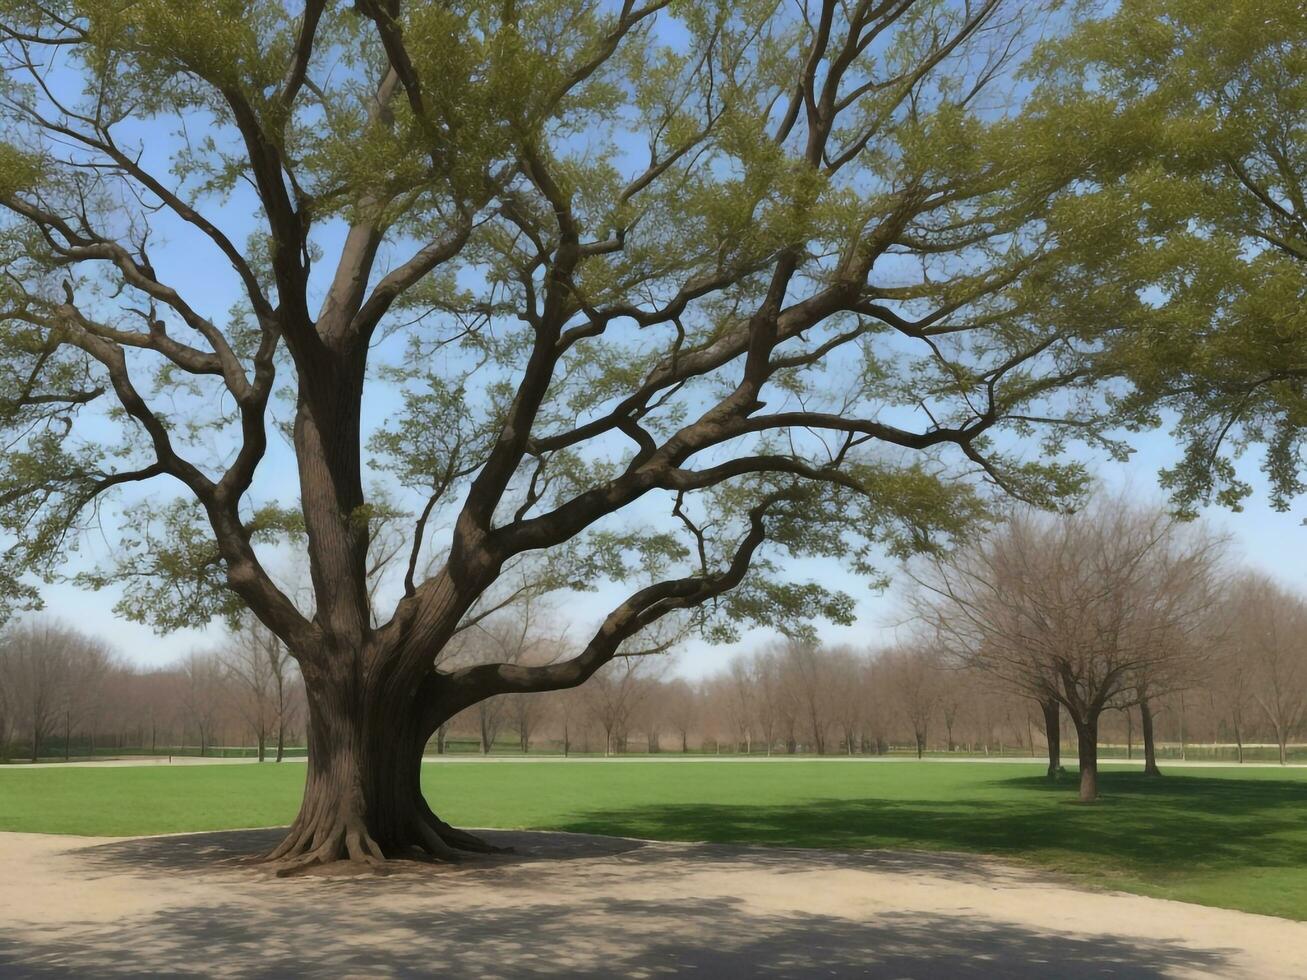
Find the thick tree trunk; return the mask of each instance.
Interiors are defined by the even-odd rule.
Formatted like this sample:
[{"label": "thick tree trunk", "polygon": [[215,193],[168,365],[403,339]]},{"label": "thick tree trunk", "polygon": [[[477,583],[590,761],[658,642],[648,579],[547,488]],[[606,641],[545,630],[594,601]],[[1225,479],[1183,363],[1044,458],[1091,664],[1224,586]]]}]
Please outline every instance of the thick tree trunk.
[{"label": "thick tree trunk", "polygon": [[392,687],[387,695],[365,695],[348,681],[307,680],[309,706],[307,779],[300,811],[283,842],[266,857],[284,874],[311,865],[349,859],[379,867],[386,858],[415,857],[456,860],[460,851],[491,852],[497,850],[474,836],[450,826],[434,814],[421,793],[421,765],[426,743],[445,719],[425,718],[415,705],[416,685],[408,699],[396,698]]},{"label": "thick tree trunk", "polygon": [[1082,802],[1094,802],[1098,797],[1098,753],[1097,749],[1098,719],[1096,715],[1091,719],[1076,722],[1076,727],[1079,745],[1078,749],[1080,772],[1080,782],[1079,797]]},{"label": "thick tree trunk", "polygon": [[1140,700],[1141,731],[1145,758],[1144,775],[1156,777],[1161,775],[1156,758],[1155,729],[1153,715],[1150,702],[1146,697]]},{"label": "thick tree trunk", "polygon": [[1043,714],[1048,754],[1048,762],[1047,775],[1048,779],[1056,779],[1061,765],[1060,749],[1061,745],[1060,732],[1060,703],[1052,698],[1040,703]]}]

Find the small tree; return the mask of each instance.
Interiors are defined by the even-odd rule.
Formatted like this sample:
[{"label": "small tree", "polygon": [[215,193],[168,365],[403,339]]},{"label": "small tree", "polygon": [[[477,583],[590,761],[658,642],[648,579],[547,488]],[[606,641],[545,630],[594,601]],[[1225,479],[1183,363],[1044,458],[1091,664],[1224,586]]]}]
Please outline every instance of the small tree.
[{"label": "small tree", "polygon": [[224,700],[226,672],[218,655],[212,652],[191,651],[181,662],[183,683],[181,694],[184,716],[195,732],[199,740],[200,757],[206,756],[213,739],[220,703]]},{"label": "small tree", "polygon": [[943,695],[943,672],[938,665],[936,654],[924,647],[905,647],[889,651],[881,655],[885,668],[883,675],[894,703],[913,732],[917,759],[923,758],[926,749],[930,725],[939,710]]},{"label": "small tree", "polygon": [[675,678],[666,685],[665,695],[667,702],[667,719],[678,739],[681,753],[688,753],[690,732],[702,722],[702,700],[699,690],[689,682],[682,678]]},{"label": "small tree", "polygon": [[1247,576],[1238,583],[1233,598],[1235,614],[1229,643],[1239,646],[1247,670],[1251,697],[1271,727],[1277,745],[1280,765],[1287,764],[1287,744],[1302,728],[1307,718],[1307,654],[1304,650],[1303,637],[1307,635],[1307,604],[1299,597],[1288,593],[1265,577]]}]

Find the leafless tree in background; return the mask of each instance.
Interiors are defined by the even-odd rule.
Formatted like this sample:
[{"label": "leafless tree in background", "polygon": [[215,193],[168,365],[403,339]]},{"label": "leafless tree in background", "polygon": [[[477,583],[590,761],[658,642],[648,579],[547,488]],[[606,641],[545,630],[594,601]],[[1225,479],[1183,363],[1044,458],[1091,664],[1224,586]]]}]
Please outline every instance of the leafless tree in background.
[{"label": "leafless tree in background", "polygon": [[[71,629],[63,629],[63,648],[58,713],[62,722],[65,760],[70,759],[74,731],[83,731],[88,723],[92,725],[98,713],[103,686],[113,666],[111,652],[101,643]],[[89,747],[92,755],[94,747],[92,743]]]},{"label": "leafless tree in background", "polygon": [[624,750],[632,716],[648,689],[644,682],[665,672],[670,663],[667,659],[656,655],[636,655],[616,658],[593,675],[589,683],[580,689],[582,699],[590,716],[603,732],[605,741],[605,756]]},{"label": "leafless tree in background", "polygon": [[752,754],[753,728],[755,715],[754,708],[755,687],[748,659],[745,655],[737,655],[729,662],[723,685],[723,698],[737,745],[743,745],[746,754]]},{"label": "leafless tree in background", "polygon": [[867,708],[865,684],[866,676],[863,658],[849,648],[841,646],[829,649],[826,659],[828,700],[831,723],[839,733],[841,748],[847,755],[853,755],[857,749]]},{"label": "leafless tree in background", "polygon": [[184,658],[181,664],[185,684],[182,694],[186,720],[194,729],[198,737],[201,757],[207,755],[213,739],[219,704],[223,696],[225,671],[217,653],[193,651]]},{"label": "leafless tree in background", "polygon": [[1099,720],[1105,708],[1139,701],[1139,679],[1147,678],[1147,690],[1173,690],[1194,668],[1206,647],[1200,636],[1211,629],[1211,614],[1220,595],[1215,573],[1224,556],[1224,542],[1198,526],[1180,525],[1161,510],[1137,508],[1120,499],[1104,499],[1074,515],[1049,515],[1020,511],[983,540],[919,567],[912,575],[920,587],[910,601],[931,636],[958,661],[987,672],[1046,706],[1052,700],[1066,709],[1078,733],[1082,801],[1097,799],[1097,751]]},{"label": "leafless tree in background", "polygon": [[102,645],[69,627],[50,620],[36,619],[11,627],[0,642],[4,649],[2,686],[6,692],[3,698],[13,715],[12,728],[21,728],[30,739],[30,760],[36,762],[48,737],[62,731],[66,756],[74,726],[79,726],[109,666],[109,653]]},{"label": "leafless tree in background", "polygon": [[1278,747],[1280,764],[1287,763],[1287,744],[1302,728],[1307,717],[1307,653],[1304,649],[1304,639],[1307,635],[1307,604],[1263,576],[1247,576],[1236,584],[1233,601],[1234,613],[1230,642],[1235,648],[1249,677],[1251,697],[1269,723]]},{"label": "leafless tree in background", "polygon": [[233,699],[255,738],[258,761],[265,761],[267,744],[270,739],[275,740],[275,760],[279,762],[284,758],[286,734],[292,709],[292,686],[296,681],[296,667],[283,642],[252,616],[246,616],[220,655],[223,667],[234,681]]},{"label": "leafless tree in background", "polygon": [[912,730],[918,759],[922,758],[926,749],[929,726],[941,703],[944,671],[938,664],[935,654],[925,647],[911,646],[891,650],[880,656],[885,668],[884,677],[898,710]]},{"label": "leafless tree in background", "polygon": [[701,696],[695,686],[683,678],[675,678],[667,683],[664,696],[667,703],[666,716],[669,724],[677,737],[681,753],[689,753],[689,736],[701,723]]},{"label": "leafless tree in background", "polygon": [[781,644],[778,650],[784,686],[789,695],[796,727],[810,739],[811,750],[818,755],[826,754],[830,721],[831,693],[831,681],[820,646],[814,642],[797,639],[788,639]]}]

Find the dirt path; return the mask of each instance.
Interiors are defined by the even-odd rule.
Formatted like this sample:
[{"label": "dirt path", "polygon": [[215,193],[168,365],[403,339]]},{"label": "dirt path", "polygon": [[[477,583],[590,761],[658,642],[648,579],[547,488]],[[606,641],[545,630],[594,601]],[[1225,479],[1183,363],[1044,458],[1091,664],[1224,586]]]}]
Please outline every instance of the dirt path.
[{"label": "dirt path", "polygon": [[557,834],[496,833],[488,836],[517,847],[518,855],[441,869],[417,866],[388,877],[325,877],[278,880],[239,863],[235,856],[271,846],[277,831],[240,832],[117,840],[0,833],[0,976],[65,977],[155,975],[267,977],[512,976],[607,977],[864,976],[892,978],[1307,977],[1307,924],[1133,896],[1080,892],[1035,873],[976,858],[896,852],[852,853],[646,842]]}]

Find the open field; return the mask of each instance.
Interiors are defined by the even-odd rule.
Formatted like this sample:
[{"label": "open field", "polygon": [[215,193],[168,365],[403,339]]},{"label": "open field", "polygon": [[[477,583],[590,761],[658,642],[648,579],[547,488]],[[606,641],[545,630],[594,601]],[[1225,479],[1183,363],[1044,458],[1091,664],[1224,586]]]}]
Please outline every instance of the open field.
[{"label": "open field", "polygon": [[[558,830],[664,840],[727,842],[842,849],[897,848],[988,854],[1067,874],[1080,884],[1307,920],[1307,770],[1175,768],[1161,780],[1148,781],[1138,772],[1108,769],[1103,775],[1101,803],[1088,807],[1075,803],[1073,782],[1050,786],[1027,764],[832,763],[556,763],[538,766],[470,763],[426,766],[424,785],[429,799],[444,817],[465,826]],[[129,836],[284,825],[295,813],[305,771],[302,765],[8,769],[0,772],[0,830],[99,836]]]}]

